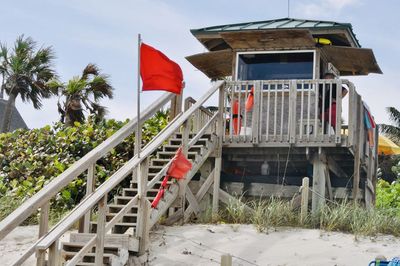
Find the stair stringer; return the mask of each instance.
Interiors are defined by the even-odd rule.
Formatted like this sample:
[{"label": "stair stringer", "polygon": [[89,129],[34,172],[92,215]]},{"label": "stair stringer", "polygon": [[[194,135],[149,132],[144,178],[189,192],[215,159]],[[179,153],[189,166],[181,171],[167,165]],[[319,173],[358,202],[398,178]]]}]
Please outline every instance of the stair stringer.
[{"label": "stair stringer", "polygon": [[[164,196],[163,200],[160,201],[157,209],[152,209],[150,216],[150,228],[152,228],[173,203],[177,197],[179,193],[179,184],[176,182],[172,183]],[[199,156],[198,162],[195,161],[192,166],[192,168],[186,176],[184,186],[188,185],[194,175],[198,172],[200,168],[203,164],[210,156],[213,152],[215,148],[215,143],[216,143],[215,139],[211,139],[207,144],[209,144],[204,148],[206,149],[205,153]]]}]

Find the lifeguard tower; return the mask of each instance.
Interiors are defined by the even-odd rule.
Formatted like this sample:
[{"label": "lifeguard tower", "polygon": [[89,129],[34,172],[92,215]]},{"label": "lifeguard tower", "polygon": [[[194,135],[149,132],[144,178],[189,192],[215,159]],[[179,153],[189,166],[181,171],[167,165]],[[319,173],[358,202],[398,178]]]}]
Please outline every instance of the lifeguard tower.
[{"label": "lifeguard tower", "polygon": [[[189,221],[192,217],[199,216],[210,205],[215,213],[221,204],[235,199],[233,195],[291,198],[298,192],[303,177],[310,177],[312,187],[312,211],[317,211],[328,200],[348,199],[360,201],[370,208],[374,204],[377,164],[377,145],[378,131],[374,124],[372,116],[354,85],[342,77],[381,72],[371,49],[361,48],[350,24],[285,18],[274,20],[215,26],[190,31],[210,51],[186,57],[190,62],[215,82],[199,99],[186,98],[166,93],[140,114],[140,121],[135,118],[57,177],[0,223],[0,240],[39,209],[40,215],[39,239],[13,264],[18,266],[33,253],[37,253],[37,265],[134,265],[137,257],[146,253],[149,241],[149,231],[163,215],[167,221]],[[154,139],[142,145],[142,150],[123,165],[99,187],[95,187],[96,163],[130,135],[140,136],[137,128],[158,111],[166,108],[170,108],[170,122]],[[50,201],[77,176],[86,176],[86,197],[64,218],[51,229],[48,224]],[[162,199],[155,209],[150,206],[171,163],[171,159],[180,146],[192,163],[192,168],[183,180],[171,182]],[[61,242],[59,238],[78,222],[80,231],[70,234],[69,240]],[[322,79],[325,73],[331,73],[330,79]],[[216,102],[218,108],[207,108]],[[348,91],[347,95],[342,94],[343,88]],[[119,186],[116,196],[112,192]]]}]

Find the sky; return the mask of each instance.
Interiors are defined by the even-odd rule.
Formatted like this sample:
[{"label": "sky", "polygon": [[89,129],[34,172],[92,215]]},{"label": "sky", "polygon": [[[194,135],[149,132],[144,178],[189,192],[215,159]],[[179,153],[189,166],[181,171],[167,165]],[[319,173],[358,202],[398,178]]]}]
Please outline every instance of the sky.
[{"label": "sky", "polygon": [[[84,67],[89,63],[96,63],[103,72],[110,75],[115,95],[113,100],[103,100],[102,104],[108,107],[108,117],[121,120],[136,117],[137,65],[137,34],[141,34],[144,42],[157,48],[182,67],[186,83],[184,97],[199,98],[211,85],[208,78],[186,61],[185,56],[205,52],[205,48],[190,34],[190,29],[227,24],[275,19],[288,17],[288,1],[282,0],[212,0],[193,1],[183,0],[117,0],[113,1],[99,0],[41,0],[29,1],[1,0],[3,12],[0,17],[0,42],[11,45],[20,34],[31,37],[41,45],[53,47],[56,54],[55,67],[61,81],[67,81],[74,76],[80,75]],[[400,0],[290,0],[289,17],[301,19],[324,20],[351,23],[362,48],[372,48],[384,75],[374,74],[358,77],[345,77],[355,84],[357,90],[368,104],[378,123],[389,123],[385,107],[392,106],[400,109],[398,76],[400,57],[400,25],[399,21],[400,7]],[[40,110],[36,110],[28,103],[23,103],[18,99],[16,105],[29,128],[40,127],[60,120],[56,106],[57,98],[43,100],[44,107]],[[158,92],[141,93],[141,105],[142,109],[149,105],[162,93]]]}]

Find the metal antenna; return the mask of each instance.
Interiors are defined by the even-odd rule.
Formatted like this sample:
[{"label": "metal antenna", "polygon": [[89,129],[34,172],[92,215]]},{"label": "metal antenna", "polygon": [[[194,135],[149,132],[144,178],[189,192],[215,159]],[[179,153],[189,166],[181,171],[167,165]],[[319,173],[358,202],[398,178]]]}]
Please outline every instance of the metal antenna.
[{"label": "metal antenna", "polygon": [[290,0],[288,0],[288,4],[287,8],[288,14],[288,19],[290,16]]}]

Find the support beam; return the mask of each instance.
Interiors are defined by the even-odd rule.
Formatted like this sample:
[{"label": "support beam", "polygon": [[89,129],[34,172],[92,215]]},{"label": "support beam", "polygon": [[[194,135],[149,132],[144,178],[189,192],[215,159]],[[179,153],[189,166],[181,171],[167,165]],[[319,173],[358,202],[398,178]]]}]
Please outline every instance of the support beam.
[{"label": "support beam", "polygon": [[218,213],[219,205],[219,194],[218,192],[220,188],[220,178],[221,170],[222,158],[220,157],[216,157],[215,160],[214,180],[213,191],[213,199],[212,212],[214,215]]},{"label": "support beam", "polygon": [[98,206],[97,228],[96,231],[96,248],[95,263],[96,265],[100,265],[103,263],[104,247],[105,233],[106,235],[105,228],[106,221],[107,199],[107,195],[106,195],[99,201]]},{"label": "support beam", "polygon": [[309,179],[308,177],[304,177],[302,181],[301,196],[301,207],[300,220],[302,224],[305,220],[307,216],[308,212],[308,207],[309,189]]},{"label": "support beam", "polygon": [[312,213],[315,214],[324,206],[325,202],[325,195],[326,175],[325,170],[326,166],[325,161],[326,163],[326,158],[324,153],[322,152],[319,154],[315,153],[312,161],[313,165],[313,170],[312,203]]},{"label": "support beam", "polygon": [[[39,234],[38,238],[40,238],[48,232],[48,228],[49,208],[49,202],[47,202],[41,207],[40,212],[40,219],[39,230]],[[37,251],[37,266],[44,266],[45,264],[45,259],[46,251],[44,250],[41,250]]]},{"label": "support beam", "polygon": [[331,171],[337,176],[340,178],[347,178],[349,177],[343,170],[333,157],[329,156],[327,156],[327,160],[329,169]]},{"label": "support beam", "polygon": [[142,161],[137,169],[138,193],[138,205],[137,224],[136,233],[135,231],[136,236],[139,240],[139,255],[143,255],[148,247],[148,238],[149,218],[150,211],[147,209],[149,208],[148,204],[148,200],[146,199],[148,170],[149,161],[148,157]]}]

